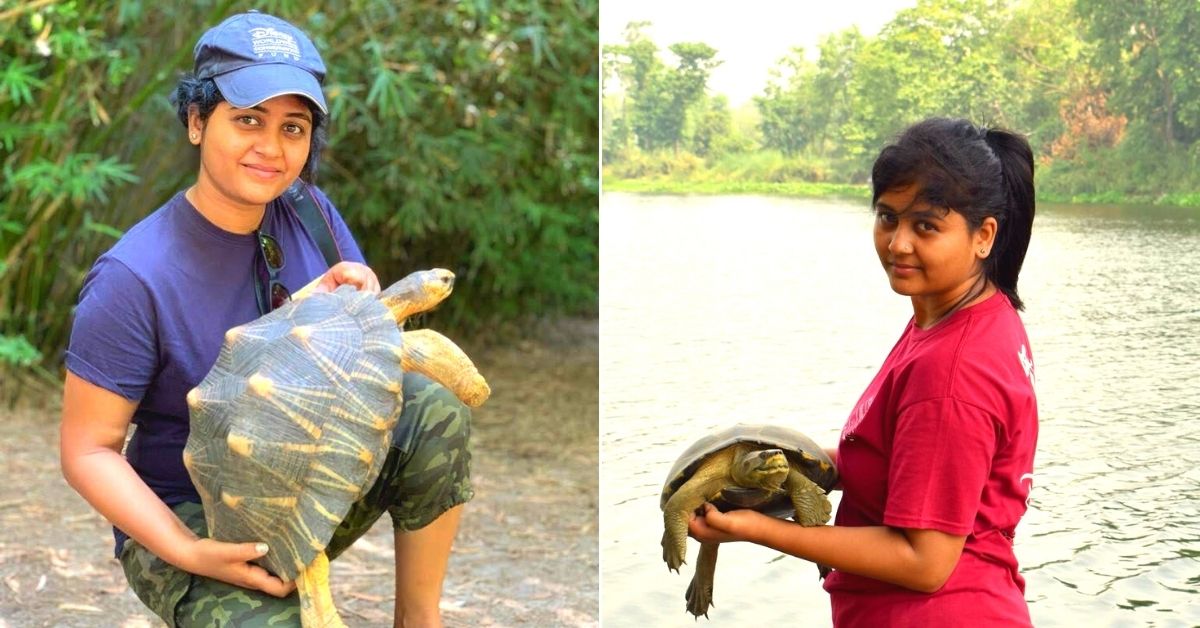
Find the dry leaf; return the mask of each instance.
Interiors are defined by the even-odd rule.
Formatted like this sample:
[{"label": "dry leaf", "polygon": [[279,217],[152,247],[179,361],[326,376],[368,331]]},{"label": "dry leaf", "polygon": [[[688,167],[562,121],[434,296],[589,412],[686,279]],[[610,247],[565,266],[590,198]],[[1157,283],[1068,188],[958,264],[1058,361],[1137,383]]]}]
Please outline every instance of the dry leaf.
[{"label": "dry leaf", "polygon": [[16,577],[12,576],[8,576],[4,578],[5,585],[15,593],[20,593],[20,584]]},{"label": "dry leaf", "polygon": [[63,603],[58,605],[59,610],[94,613],[104,613],[103,609],[91,605],[70,603]]},{"label": "dry leaf", "polygon": [[346,597],[349,597],[375,603],[384,602],[387,598],[383,596],[368,594],[355,591],[345,593]]},{"label": "dry leaf", "polygon": [[85,563],[80,567],[54,566],[54,572],[63,577],[68,578],[89,578],[98,574],[107,573],[98,569],[93,565],[89,563]]},{"label": "dry leaf", "polygon": [[54,567],[65,568],[69,566],[69,551],[65,549],[56,549],[46,548],[50,558],[49,557],[50,562]]},{"label": "dry leaf", "polygon": [[117,595],[124,593],[128,588],[127,582],[122,578],[118,583],[111,587],[101,588],[99,591],[106,594]]},{"label": "dry leaf", "polygon": [[44,589],[47,581],[47,576],[43,573],[39,578],[38,583],[35,588],[35,591],[40,591]]}]

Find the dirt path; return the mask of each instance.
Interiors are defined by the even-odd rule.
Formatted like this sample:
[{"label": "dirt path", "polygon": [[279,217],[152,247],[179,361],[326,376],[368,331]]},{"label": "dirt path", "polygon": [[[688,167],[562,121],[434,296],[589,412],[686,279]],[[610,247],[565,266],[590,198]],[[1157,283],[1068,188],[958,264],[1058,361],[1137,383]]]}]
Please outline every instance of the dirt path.
[{"label": "dirt path", "polygon": [[[452,556],[443,599],[443,615],[448,626],[593,626],[598,624],[598,383],[597,320],[560,320],[539,329],[536,338],[486,349],[463,343],[493,387],[493,398],[475,414],[473,475],[477,496],[468,506]],[[57,454],[57,410],[0,410],[0,628],[35,626],[87,626],[156,627],[164,624],[146,611],[126,585],[118,563],[111,556],[111,529],[60,477]],[[392,536],[387,517],[332,565],[333,596],[349,626],[390,626],[393,591]]]}]

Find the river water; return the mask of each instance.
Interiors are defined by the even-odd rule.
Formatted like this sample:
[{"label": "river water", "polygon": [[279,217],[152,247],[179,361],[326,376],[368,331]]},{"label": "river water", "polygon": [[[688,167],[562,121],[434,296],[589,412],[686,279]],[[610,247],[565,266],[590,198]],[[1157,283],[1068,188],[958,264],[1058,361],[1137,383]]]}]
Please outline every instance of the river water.
[{"label": "river water", "polygon": [[[603,626],[696,626],[682,601],[699,545],[693,540],[680,574],[669,573],[661,559],[659,493],[670,465],[689,443],[711,430],[737,422],[778,422],[798,429],[832,447],[847,414],[912,315],[908,300],[891,292],[871,243],[872,214],[861,203],[745,196],[656,196],[604,193],[601,206],[601,613]],[[1200,289],[1200,212],[1161,208],[1041,205],[1019,287],[1036,364],[1040,433],[1030,508],[1017,531],[1016,553],[1027,582],[1026,594],[1036,626],[1200,626]],[[742,542],[722,547],[708,626],[784,625],[829,626],[829,604],[812,564]]]}]

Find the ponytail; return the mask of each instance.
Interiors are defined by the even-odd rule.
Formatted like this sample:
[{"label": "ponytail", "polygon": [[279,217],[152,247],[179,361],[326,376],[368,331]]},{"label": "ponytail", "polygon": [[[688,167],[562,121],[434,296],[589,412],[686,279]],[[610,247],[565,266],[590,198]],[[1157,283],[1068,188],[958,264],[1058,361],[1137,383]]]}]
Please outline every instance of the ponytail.
[{"label": "ponytail", "polygon": [[984,261],[985,274],[1009,299],[1015,309],[1023,310],[1023,303],[1017,294],[1017,281],[1029,244],[1035,210],[1034,185],[1034,165],[1032,151],[1027,141],[1021,136],[1005,130],[989,129],[984,132],[984,140],[1000,162],[1006,207],[999,217],[997,233],[991,255]]}]

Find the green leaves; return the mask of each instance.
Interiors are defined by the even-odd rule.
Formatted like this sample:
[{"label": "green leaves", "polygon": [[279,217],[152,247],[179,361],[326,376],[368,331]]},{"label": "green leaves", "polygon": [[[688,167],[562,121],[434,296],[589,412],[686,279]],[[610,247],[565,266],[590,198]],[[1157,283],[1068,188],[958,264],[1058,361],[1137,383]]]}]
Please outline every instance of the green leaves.
[{"label": "green leaves", "polygon": [[33,201],[46,201],[61,193],[66,194],[73,203],[81,204],[90,201],[107,202],[109,189],[119,182],[137,182],[137,178],[132,172],[131,166],[119,162],[116,157],[102,158],[98,155],[87,153],[64,155],[60,164],[43,158],[39,158],[6,176],[5,191],[11,193],[24,191]]},{"label": "green leaves", "polygon": [[6,66],[0,72],[0,105],[6,104],[6,100],[17,106],[30,106],[34,104],[34,90],[44,87],[44,82],[36,76],[39,66],[27,63],[19,59],[6,58],[0,55],[0,65]]},{"label": "green leaves", "polygon": [[10,336],[0,335],[0,364],[25,367],[35,364],[42,359],[42,354],[23,336]]},{"label": "green leaves", "polygon": [[[563,311],[589,311],[596,302],[598,260],[592,243],[598,237],[597,206],[597,7],[595,1],[547,5],[525,1],[446,3],[429,0],[403,3],[354,3],[356,17],[331,26],[322,36],[341,52],[324,56],[337,87],[328,161],[319,182],[341,208],[380,277],[397,276],[422,265],[440,265],[458,272],[460,295],[438,313],[456,325],[472,327],[498,320]],[[580,255],[564,255],[563,250],[578,250]]]}]

